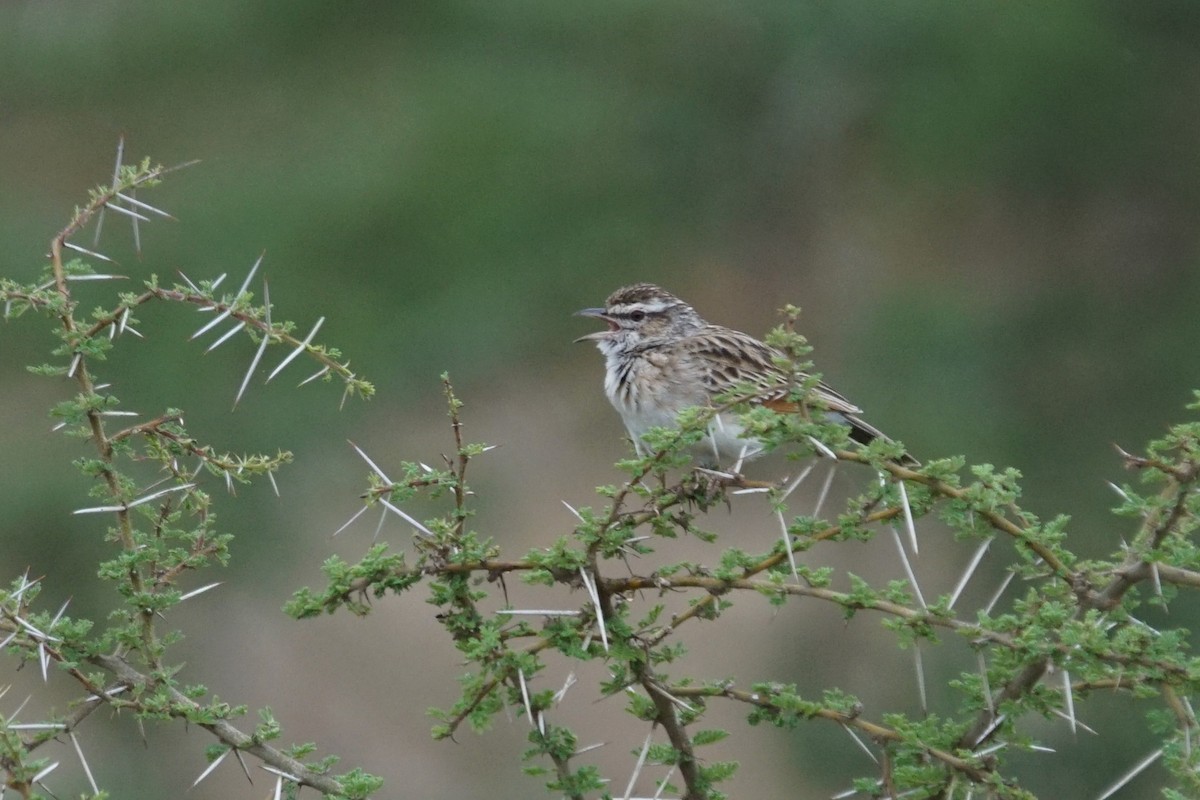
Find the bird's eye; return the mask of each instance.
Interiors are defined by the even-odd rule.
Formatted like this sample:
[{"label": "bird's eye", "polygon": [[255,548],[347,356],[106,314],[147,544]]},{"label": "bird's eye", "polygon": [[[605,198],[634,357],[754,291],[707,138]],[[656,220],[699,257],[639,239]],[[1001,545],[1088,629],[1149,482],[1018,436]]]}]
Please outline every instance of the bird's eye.
[{"label": "bird's eye", "polygon": [[629,316],[632,321],[636,322],[640,322],[644,320],[646,316],[646,312],[640,310],[636,310],[631,312]]}]

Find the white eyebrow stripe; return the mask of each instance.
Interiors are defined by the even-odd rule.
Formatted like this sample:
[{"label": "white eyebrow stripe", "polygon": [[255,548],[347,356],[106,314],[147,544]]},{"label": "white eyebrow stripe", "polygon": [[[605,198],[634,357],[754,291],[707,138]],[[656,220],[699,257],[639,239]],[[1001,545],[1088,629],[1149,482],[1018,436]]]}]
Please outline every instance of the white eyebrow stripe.
[{"label": "white eyebrow stripe", "polygon": [[632,313],[636,310],[640,310],[648,314],[660,313],[668,308],[673,304],[660,300],[627,304],[621,304],[613,307],[611,313],[614,315],[627,315]]}]

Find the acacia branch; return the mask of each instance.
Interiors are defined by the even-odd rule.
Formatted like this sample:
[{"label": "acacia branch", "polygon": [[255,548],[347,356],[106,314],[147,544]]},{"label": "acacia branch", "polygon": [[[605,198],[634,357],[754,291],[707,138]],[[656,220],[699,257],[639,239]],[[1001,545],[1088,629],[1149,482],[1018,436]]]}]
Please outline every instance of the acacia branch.
[{"label": "acacia branch", "polygon": [[309,786],[328,795],[340,795],[345,791],[340,782],[330,776],[314,771],[302,762],[258,740],[225,720],[197,721],[197,716],[203,716],[204,708],[172,686],[155,680],[133,667],[126,659],[113,655],[95,655],[88,658],[90,662],[107,670],[120,681],[132,687],[151,688],[165,692],[171,702],[167,709],[170,716],[190,721],[209,731],[228,746],[252,755],[292,777],[301,785]]},{"label": "acacia branch", "polygon": [[[775,712],[785,712],[789,711],[771,699],[769,694],[735,689],[729,686],[674,686],[669,688],[670,694],[680,697],[723,697]],[[863,719],[859,715],[828,707],[818,707],[805,710],[805,716],[824,719],[861,731],[877,741],[884,742],[909,743],[905,737],[892,728]],[[922,746],[922,750],[935,759],[981,783],[986,782],[993,773],[975,761],[960,757],[939,748]]]},{"label": "acacia branch", "polygon": [[650,676],[644,665],[639,665],[638,678],[656,710],[655,720],[663,727],[676,754],[675,762],[687,788],[682,800],[703,800],[707,796],[700,784],[700,775],[691,740],[679,718],[674,694],[661,685]]}]

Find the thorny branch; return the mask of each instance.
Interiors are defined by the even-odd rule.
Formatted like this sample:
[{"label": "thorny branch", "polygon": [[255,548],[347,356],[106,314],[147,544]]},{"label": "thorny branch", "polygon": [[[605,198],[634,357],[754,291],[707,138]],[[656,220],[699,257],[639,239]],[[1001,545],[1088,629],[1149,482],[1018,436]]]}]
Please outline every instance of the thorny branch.
[{"label": "thorny branch", "polygon": [[[64,261],[65,248],[111,260],[68,242],[106,208],[143,219],[120,202],[163,216],[169,215],[124,193],[156,183],[170,168],[122,166],[120,147],[113,186],[93,190],[89,200],[51,240],[48,269],[52,280],[30,291],[5,280],[0,285],[0,298],[6,318],[15,304],[49,311],[60,327],[70,365],[62,371],[79,386],[77,399],[64,405],[63,418],[80,420],[97,456],[83,461],[83,472],[102,481],[108,504],[75,512],[114,514],[114,537],[123,555],[100,566],[102,577],[118,580],[125,602],[124,617],[136,625],[136,635],[119,626],[111,627],[93,641],[78,637],[88,627],[63,620],[68,639],[52,635],[66,605],[43,631],[30,621],[26,591],[36,583],[23,580],[0,609],[0,647],[40,660],[44,676],[53,663],[90,693],[57,721],[5,740],[7,749],[1,760],[10,787],[27,796],[38,778],[29,768],[24,756],[59,734],[69,734],[100,705],[132,710],[139,715],[164,715],[196,723],[233,750],[252,754],[289,781],[314,788],[329,796],[358,796],[377,779],[356,771],[354,786],[326,774],[326,767],[311,767],[265,742],[277,735],[267,721],[253,734],[246,734],[224,717],[231,711],[218,703],[205,707],[178,689],[173,678],[177,669],[162,658],[174,634],[159,635],[154,620],[161,610],[183,599],[174,587],[180,573],[225,556],[227,535],[212,535],[207,526],[208,498],[193,484],[202,466],[187,471],[178,465],[177,456],[193,455],[232,484],[243,472],[268,475],[291,455],[238,457],[220,454],[194,440],[184,431],[182,415],[173,411],[110,433],[105,417],[129,412],[110,411],[115,399],[101,395],[91,371],[91,360],[103,354],[101,335],[124,333],[131,309],[156,299],[195,305],[240,323],[217,343],[243,328],[257,331],[264,346],[270,341],[295,347],[276,372],[303,350],[346,383],[347,391],[369,396],[372,388],[321,346],[309,344],[317,328],[303,341],[290,336],[288,324],[271,325],[269,303],[263,310],[250,307],[245,292],[254,270],[235,296],[218,298],[187,281],[192,290],[160,288],[152,277],[141,295],[125,295],[114,311],[99,314],[96,322],[82,323],[76,316],[78,304],[71,292],[72,281],[124,277],[75,272],[89,267]],[[128,457],[157,461],[173,485],[134,500],[135,484],[117,462]],[[200,522],[194,532],[164,531],[185,508]],[[113,676],[116,685],[104,686],[82,669],[89,664]],[[138,529],[134,516],[149,510],[150,534]],[[135,440],[144,443],[145,453],[134,454]],[[12,721],[0,718],[6,737]]]},{"label": "thorny branch", "polygon": [[[738,577],[711,575],[694,566],[692,574],[656,574],[607,577],[602,572],[601,543],[606,535],[663,520],[672,509],[699,501],[702,509],[712,505],[726,489],[748,485],[732,475],[713,492],[688,481],[647,489],[645,480],[662,472],[670,449],[648,454],[630,480],[613,492],[595,530],[585,519],[576,532],[584,540],[582,573],[600,599],[584,602],[573,614],[590,636],[605,619],[614,620],[638,593],[656,592],[660,597],[693,589],[702,592],[664,622],[634,629],[627,643],[650,653],[690,619],[715,617],[719,599],[734,591],[748,591],[765,596],[804,596],[836,604],[850,612],[874,610],[898,620],[920,639],[941,628],[967,639],[975,649],[990,647],[1013,653],[1023,664],[988,699],[973,725],[967,724],[954,747],[917,743],[916,748],[951,771],[941,791],[952,791],[957,776],[995,789],[1009,784],[998,774],[995,759],[974,754],[998,729],[995,709],[1031,694],[1053,662],[1105,665],[1116,678],[1094,677],[1073,682],[1071,691],[1132,689],[1138,686],[1154,686],[1179,720],[1181,728],[1193,729],[1197,722],[1175,687],[1191,682],[1192,667],[1170,657],[1129,651],[1103,642],[1069,642],[1050,635],[1031,642],[982,620],[967,620],[940,606],[918,607],[888,598],[843,592],[809,582],[788,583],[782,570],[791,555],[782,548],[742,566]],[[1085,565],[1075,566],[1041,536],[1038,522],[1010,501],[983,501],[979,488],[959,486],[929,472],[853,451],[836,451],[838,460],[866,464],[930,493],[928,504],[953,501],[1030,553],[1031,574],[1066,587],[1077,600],[1072,620],[1081,621],[1091,612],[1107,613],[1117,608],[1130,588],[1149,579],[1185,587],[1200,587],[1200,574],[1182,566],[1157,562],[1145,555],[1174,533],[1188,512],[1186,488],[1176,496],[1169,487],[1163,512],[1144,521],[1143,547],[1129,548],[1125,561],[1104,571]],[[607,691],[638,684],[656,710],[653,718],[667,733],[688,798],[707,797],[678,707],[684,698],[722,696],[770,710],[770,695],[720,686],[668,685],[640,659],[630,662],[626,683],[614,683]],[[574,567],[555,567],[543,558],[504,559],[488,556],[476,559],[422,559],[412,566],[398,565],[390,575],[402,581],[472,575],[491,581],[507,573],[539,572],[572,589],[580,586],[580,572]],[[557,631],[540,635],[521,627],[500,630],[500,645],[485,678],[447,720],[451,733],[503,684],[511,682],[515,669],[503,650],[514,637],[537,637],[519,651],[530,657],[557,646]],[[885,750],[886,782],[895,780],[898,752],[893,747],[913,743],[910,735],[833,707],[813,710],[811,714],[863,732]],[[896,521],[909,510],[892,501],[876,508],[877,501],[863,505],[849,523],[855,527]],[[843,524],[826,525],[792,539],[792,552],[807,551],[813,544],[842,537]],[[682,531],[689,531],[688,513],[670,517]],[[416,487],[412,482],[372,490],[380,498],[392,489]],[[453,416],[457,451],[462,453],[461,423]],[[462,520],[461,495],[453,518]],[[635,494],[645,505],[629,508]],[[556,771],[561,780],[565,764],[556,761]],[[1011,788],[1012,796],[1027,796],[1022,790]],[[1105,630],[1120,630],[1120,619]],[[1186,471],[1193,479],[1199,470]]]}]

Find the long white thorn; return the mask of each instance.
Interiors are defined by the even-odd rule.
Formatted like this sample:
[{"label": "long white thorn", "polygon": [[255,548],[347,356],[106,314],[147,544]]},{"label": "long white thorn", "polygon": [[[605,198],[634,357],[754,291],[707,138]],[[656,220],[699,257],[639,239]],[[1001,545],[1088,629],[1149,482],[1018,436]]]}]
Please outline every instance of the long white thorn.
[{"label": "long white thorn", "polygon": [[[859,790],[855,786],[830,796],[830,800],[845,800],[859,794]],[[881,785],[881,781],[877,780],[875,782],[876,786]]]},{"label": "long white thorn", "polygon": [[358,454],[371,468],[374,473],[387,484],[391,485],[393,482],[371,458],[353,441],[347,440]]},{"label": "long white thorn", "polygon": [[599,742],[576,749],[572,754],[572,757],[578,756],[587,752],[599,749],[607,745],[609,742]]},{"label": "long white thorn", "polygon": [[30,695],[25,698],[17,708],[9,715],[8,719],[15,719],[19,717],[24,708],[32,698],[32,695]]},{"label": "long white thorn", "polygon": [[878,759],[875,755],[856,732],[846,724],[841,723],[842,728],[856,743],[871,760],[877,764],[879,763]]},{"label": "long white thorn", "polygon": [[741,448],[737,459],[731,469],[732,472],[736,473],[740,473],[749,449],[749,444],[744,444]]},{"label": "long white thorn", "polygon": [[162,490],[135,500],[127,504],[91,507],[74,510],[72,514],[103,513],[123,511],[152,501],[162,496],[173,492],[186,490],[194,487],[195,483],[188,483]]},{"label": "long white thorn", "polygon": [[733,472],[728,471],[716,470],[703,467],[695,467],[693,471],[721,480],[732,480],[735,476]]},{"label": "long white thorn", "polygon": [[785,520],[781,511],[776,509],[776,516],[781,529],[782,544],[784,550],[787,555],[792,574],[797,584],[801,583],[794,554],[792,547],[791,537]]},{"label": "long white thorn", "polygon": [[177,219],[170,214],[162,210],[127,195],[118,192],[116,196],[131,205],[172,220]]},{"label": "long white thorn", "polygon": [[181,270],[177,270],[178,273],[183,279],[190,288],[196,293],[201,295],[201,291],[191,279],[185,274]]},{"label": "long white thorn", "polygon": [[642,747],[623,796],[625,800],[630,800],[634,786],[645,763],[651,743],[652,744],[653,730],[647,736]]},{"label": "long white thorn", "polygon": [[260,764],[259,767],[264,770],[297,784],[301,782],[299,778],[291,774],[265,764]]},{"label": "long white thorn", "polygon": [[989,715],[994,718],[996,715],[996,711],[990,688],[986,660],[982,652],[977,652],[977,661],[981,679],[981,690]]},{"label": "long white thorn", "polygon": [[[112,186],[114,191],[120,177],[120,171],[122,164],[124,145],[124,135],[119,136],[112,181]],[[104,208],[102,207],[97,217],[97,222],[94,237],[94,245],[98,244],[100,238],[104,220]]]},{"label": "long white thorn", "polygon": [[330,370],[330,366],[323,366],[322,368],[312,375],[300,382],[297,387],[302,386],[327,374]]},{"label": "long white thorn", "polygon": [[980,544],[960,579],[954,589],[948,604],[948,608],[953,608],[984,556],[988,550],[993,540],[993,537],[989,537]]},{"label": "long white thorn", "polygon": [[574,671],[571,671],[568,675],[563,685],[553,696],[553,701],[556,705],[562,701],[568,691],[577,681],[576,675]]},{"label": "long white thorn", "polygon": [[17,600],[28,589],[40,582],[41,578],[30,581],[28,579],[28,567],[26,571],[20,578],[21,584],[17,590],[12,594],[12,599]]},{"label": "long white thorn", "polygon": [[925,676],[920,643],[919,641],[913,643],[914,663],[918,686],[920,706],[923,715],[928,715],[928,707]]},{"label": "long white thorn", "polygon": [[913,590],[917,600],[922,610],[927,609],[927,605],[924,599],[918,584],[916,578],[899,533],[895,524],[888,527],[892,534],[894,543],[897,549],[905,573],[909,583]]},{"label": "long white thorn", "polygon": [[1104,481],[1108,486],[1124,500],[1127,502],[1130,500],[1129,495],[1118,485],[1110,481]]},{"label": "long white thorn", "polygon": [[63,615],[71,600],[69,597],[62,605],[47,627],[47,630],[52,630],[55,625]]},{"label": "long white thorn", "polygon": [[123,505],[114,505],[112,506],[104,506],[83,508],[74,510],[72,513],[76,515],[80,514],[97,513],[107,513],[111,512],[124,511],[127,507]]},{"label": "long white thorn", "polygon": [[32,778],[31,783],[39,783],[54,770],[59,766],[59,762],[54,762],[43,769]]},{"label": "long white thorn", "polygon": [[652,800],[659,800],[663,791],[664,791],[675,771],[677,764],[672,764],[664,776],[660,781],[657,789],[651,799]]},{"label": "long white thorn", "polygon": [[89,274],[70,275],[66,276],[66,280],[70,282],[83,282],[96,281],[119,280],[127,280],[129,276],[105,273],[91,273]]},{"label": "long white thorn", "polygon": [[94,795],[98,795],[100,791],[91,771],[74,731],[72,730],[68,735],[79,759]]},{"label": "long white thorn", "polygon": [[1001,741],[972,753],[976,756],[981,758],[999,751],[1009,746],[1009,743]]},{"label": "long white thorn", "polygon": [[1113,784],[1108,787],[1096,800],[1106,800],[1126,785],[1134,778],[1156,761],[1162,756],[1163,751],[1161,748],[1146,756],[1143,760],[1139,762]]},{"label": "long white thorn", "polygon": [[[133,237],[134,242],[135,254],[140,258],[142,254],[141,242],[140,237],[139,218],[149,221],[149,219],[138,215],[131,220]],[[131,189],[131,191],[136,191],[135,189]]]},{"label": "long white thorn", "polygon": [[[1097,731],[1078,719],[1076,719],[1075,724],[1080,730],[1093,735],[1099,735]],[[1057,709],[1051,709],[1051,713],[1060,718],[1067,720],[1068,718],[1067,714]]]},{"label": "long white thorn", "polygon": [[93,257],[109,263],[117,263],[113,259],[102,254],[65,241],[64,240],[63,246],[67,248]]},{"label": "long white thorn", "polygon": [[264,251],[255,261],[246,277],[233,298],[233,302],[236,302],[239,297],[245,292],[263,260],[265,253]]},{"label": "long white thorn", "polygon": [[389,510],[396,514],[425,535],[432,538],[436,535],[424,525],[408,514],[384,498],[380,498],[380,502]]},{"label": "long white thorn", "polygon": [[903,509],[906,529],[908,533],[911,548],[914,556],[918,554],[918,545],[916,529],[908,496],[905,482],[901,480],[897,482],[901,501]]},{"label": "long white thorn", "polygon": [[226,309],[195,332],[188,340],[196,339],[203,335],[229,317],[232,312],[231,309]]},{"label": "long white thorn", "polygon": [[833,480],[837,470],[838,462],[834,461],[823,484],[812,513],[812,516],[819,517],[821,509],[826,499]]},{"label": "long white thorn", "polygon": [[106,202],[105,207],[122,214],[127,215],[134,219],[149,222],[150,218],[131,210],[111,202]]},{"label": "long white thorn", "polygon": [[308,347],[326,318],[320,317],[304,340],[270,373],[266,380],[268,382]]},{"label": "long white thorn", "polygon": [[266,331],[261,332],[262,338],[249,367],[244,377],[235,399],[234,407],[236,407],[244,393],[253,374],[257,368],[266,349],[270,342],[272,325],[268,283],[264,279],[263,286],[263,297],[265,309],[264,320],[266,327]]},{"label": "long white thorn", "polygon": [[53,641],[57,642],[62,640],[42,631],[30,623],[22,617],[13,615],[12,619],[27,630],[36,639],[46,641]]},{"label": "long white thorn", "polygon": [[723,423],[722,423],[719,414],[708,428],[708,438],[711,445],[715,463],[720,461],[720,454],[717,443],[718,439],[714,430],[714,425],[723,431]]},{"label": "long white thorn", "polygon": [[809,436],[808,439],[818,453],[835,461],[838,461],[836,453],[825,444],[814,437]]},{"label": "long white thorn", "polygon": [[222,582],[216,582],[197,588],[180,596],[179,601],[181,602],[208,591],[221,585]]},{"label": "long white thorn", "polygon": [[364,505],[360,510],[355,513],[355,514],[333,533],[335,537],[348,527],[364,513],[368,510],[369,506]]},{"label": "long white thorn", "polygon": [[245,776],[250,784],[253,785],[253,781],[247,766],[240,750],[234,748],[233,752]]},{"label": "long white thorn", "polygon": [[1011,570],[1004,579],[984,609],[984,613],[990,615],[994,607],[1009,585],[1015,577],[1016,573]]},{"label": "long white thorn", "polygon": [[1070,674],[1068,670],[1063,668],[1061,672],[1065,705],[1065,711],[1073,737],[1078,731],[1075,713],[1073,693],[1071,683]]},{"label": "long white thorn", "polygon": [[653,691],[664,697],[683,710],[689,713],[695,713],[695,708],[681,699],[673,695],[656,683],[652,682],[648,684],[648,688]]},{"label": "long white thorn", "polygon": [[979,736],[976,740],[973,746],[977,746],[982,742],[987,740],[991,735],[1006,719],[1006,715],[1002,714],[995,717],[992,721]]},{"label": "long white thorn", "polygon": [[219,766],[232,750],[232,748],[220,754],[198,777],[191,786],[194,787],[200,783]]},{"label": "long white thorn", "polygon": [[585,568],[581,566],[579,570],[581,578],[592,602],[595,608],[597,624],[600,632],[603,646],[606,652],[609,650],[609,646],[604,616],[597,590],[590,579]]},{"label": "long white thorn", "polygon": [[535,726],[533,712],[529,697],[527,685],[523,669],[518,668],[518,680],[524,707],[531,727]]},{"label": "long white thorn", "polygon": [[780,497],[780,501],[785,501],[808,476],[816,466],[817,462],[815,460],[810,462],[790,484],[786,488]]},{"label": "long white thorn", "polygon": [[163,496],[174,492],[185,491],[195,487],[195,483],[187,483],[167,488],[130,502],[125,508],[132,508],[152,501]]},{"label": "long white thorn", "polygon": [[211,345],[207,348],[205,352],[211,352],[223,344],[243,329],[246,325],[246,321],[239,321],[236,325],[220,337]]},{"label": "long white thorn", "polygon": [[560,501],[580,522],[584,522],[583,518],[578,511],[565,500]]}]

